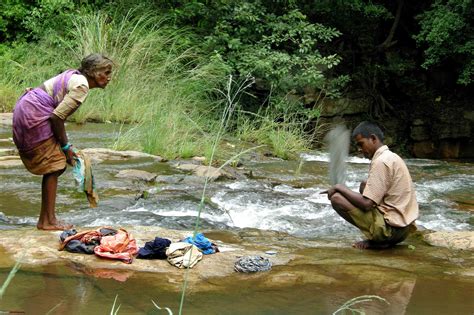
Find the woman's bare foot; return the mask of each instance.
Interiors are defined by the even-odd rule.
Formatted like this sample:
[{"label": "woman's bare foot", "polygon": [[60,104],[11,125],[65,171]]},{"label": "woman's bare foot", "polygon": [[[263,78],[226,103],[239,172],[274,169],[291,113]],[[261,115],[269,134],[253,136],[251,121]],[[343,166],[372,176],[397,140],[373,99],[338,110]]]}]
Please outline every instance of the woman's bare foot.
[{"label": "woman's bare foot", "polygon": [[364,241],[360,241],[353,244],[352,247],[359,249],[384,249],[394,246],[388,243],[376,243],[369,240],[362,240]]},{"label": "woman's bare foot", "polygon": [[44,224],[38,223],[37,225],[37,229],[42,230],[58,230],[62,231],[67,230],[72,228],[73,226],[72,224],[68,224],[64,222],[58,221],[54,224],[42,223]]}]

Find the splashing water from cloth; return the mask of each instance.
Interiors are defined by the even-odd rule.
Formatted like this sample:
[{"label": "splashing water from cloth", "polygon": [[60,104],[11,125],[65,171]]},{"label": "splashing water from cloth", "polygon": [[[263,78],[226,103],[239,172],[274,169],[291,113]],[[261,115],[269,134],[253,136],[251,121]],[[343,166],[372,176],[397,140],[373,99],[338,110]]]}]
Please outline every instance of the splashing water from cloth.
[{"label": "splashing water from cloth", "polygon": [[346,162],[348,155],[350,137],[349,130],[345,126],[339,125],[333,129],[326,135],[325,140],[328,146],[329,153],[330,157],[329,166],[329,176],[331,185],[340,184],[345,184],[347,177],[347,167]]}]

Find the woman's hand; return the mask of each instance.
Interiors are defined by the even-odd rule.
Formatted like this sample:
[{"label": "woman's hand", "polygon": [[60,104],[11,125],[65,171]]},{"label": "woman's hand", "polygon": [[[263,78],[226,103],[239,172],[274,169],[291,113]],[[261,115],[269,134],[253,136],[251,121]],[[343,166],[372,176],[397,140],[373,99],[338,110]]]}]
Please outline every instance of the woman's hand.
[{"label": "woman's hand", "polygon": [[75,158],[77,155],[74,151],[71,145],[64,153],[66,156],[66,161],[69,165],[74,167],[76,163]]}]

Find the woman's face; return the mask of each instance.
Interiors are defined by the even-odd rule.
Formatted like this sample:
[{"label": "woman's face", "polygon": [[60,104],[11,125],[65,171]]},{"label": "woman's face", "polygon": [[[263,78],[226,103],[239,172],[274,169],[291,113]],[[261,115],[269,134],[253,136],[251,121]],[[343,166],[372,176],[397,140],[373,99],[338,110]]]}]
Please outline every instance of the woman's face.
[{"label": "woman's face", "polygon": [[94,80],[95,80],[97,87],[102,88],[102,89],[105,88],[111,79],[112,71],[112,66],[110,65],[107,66],[95,72]]}]

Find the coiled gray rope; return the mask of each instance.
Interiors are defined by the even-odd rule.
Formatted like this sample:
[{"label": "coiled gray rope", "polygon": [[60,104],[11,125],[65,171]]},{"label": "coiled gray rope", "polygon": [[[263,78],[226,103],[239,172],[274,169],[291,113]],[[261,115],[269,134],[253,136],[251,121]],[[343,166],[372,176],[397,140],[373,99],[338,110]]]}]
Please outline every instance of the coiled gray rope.
[{"label": "coiled gray rope", "polygon": [[238,272],[250,273],[251,272],[266,271],[270,270],[272,266],[271,262],[268,259],[261,256],[243,256],[236,261],[234,265],[234,270]]}]

